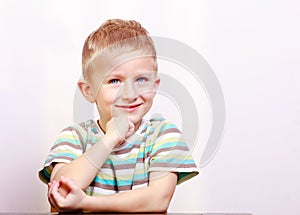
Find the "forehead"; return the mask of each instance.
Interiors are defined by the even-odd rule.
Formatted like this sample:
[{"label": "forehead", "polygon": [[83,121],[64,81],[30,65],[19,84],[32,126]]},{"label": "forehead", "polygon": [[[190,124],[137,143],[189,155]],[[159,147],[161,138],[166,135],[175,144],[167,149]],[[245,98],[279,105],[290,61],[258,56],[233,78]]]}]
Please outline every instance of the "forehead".
[{"label": "forehead", "polygon": [[123,74],[124,75],[129,74],[127,75],[132,74],[132,75],[137,74],[152,73],[156,72],[155,69],[154,62],[153,58],[149,57],[139,57],[141,58],[131,59],[121,63],[114,68],[110,71],[109,70],[107,75]]},{"label": "forehead", "polygon": [[150,73],[156,72],[156,67],[157,69],[155,57],[151,56],[138,56],[138,57],[126,54],[127,55],[122,55],[117,57],[113,59],[103,58],[104,57],[95,58],[92,64],[92,72],[91,70],[92,75],[91,78],[94,79],[102,79],[109,75],[112,75],[118,73],[128,74],[139,73]]}]

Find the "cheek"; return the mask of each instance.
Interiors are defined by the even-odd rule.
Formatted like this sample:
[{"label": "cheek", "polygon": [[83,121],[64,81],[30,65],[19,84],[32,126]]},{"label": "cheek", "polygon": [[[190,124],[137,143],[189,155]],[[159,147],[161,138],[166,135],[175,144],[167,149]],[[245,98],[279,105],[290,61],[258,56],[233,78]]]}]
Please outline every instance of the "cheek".
[{"label": "cheek", "polygon": [[155,95],[155,93],[153,92],[146,92],[148,93],[144,93],[140,95],[143,99],[149,101],[149,102],[153,100]]},{"label": "cheek", "polygon": [[108,96],[106,93],[106,95],[104,94],[100,94],[104,96],[99,96],[97,100],[97,103],[98,109],[101,113],[98,114],[102,115],[104,114],[106,117],[110,117],[113,110],[112,111],[114,101],[113,97]]},{"label": "cheek", "polygon": [[149,103],[152,104],[155,94],[156,93],[150,92],[149,93],[145,93],[142,95],[141,96],[141,97],[144,101]]},{"label": "cheek", "polygon": [[103,104],[110,104],[114,103],[117,96],[117,92],[119,92],[115,89],[106,89],[104,90],[100,90],[98,95],[97,97],[100,103],[101,102]]},{"label": "cheek", "polygon": [[104,96],[98,100],[100,102],[97,102],[101,105],[103,105],[103,107],[110,107],[110,104],[111,106],[114,102],[115,101],[113,96],[106,95],[102,95]]}]

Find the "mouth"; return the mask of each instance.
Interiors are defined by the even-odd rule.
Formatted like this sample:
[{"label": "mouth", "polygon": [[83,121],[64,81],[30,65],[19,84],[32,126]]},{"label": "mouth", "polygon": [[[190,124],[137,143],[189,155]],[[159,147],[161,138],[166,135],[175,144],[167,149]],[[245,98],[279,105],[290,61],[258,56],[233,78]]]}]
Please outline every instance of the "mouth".
[{"label": "mouth", "polygon": [[120,109],[125,110],[125,111],[130,113],[133,112],[141,106],[143,104],[135,104],[131,105],[116,105],[116,107]]}]

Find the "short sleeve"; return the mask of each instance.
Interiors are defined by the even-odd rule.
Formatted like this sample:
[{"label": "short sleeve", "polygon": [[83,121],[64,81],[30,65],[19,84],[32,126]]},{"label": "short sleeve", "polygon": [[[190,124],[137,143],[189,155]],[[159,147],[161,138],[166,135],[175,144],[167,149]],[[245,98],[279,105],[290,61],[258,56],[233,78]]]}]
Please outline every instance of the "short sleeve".
[{"label": "short sleeve", "polygon": [[81,131],[77,127],[72,125],[62,130],[54,144],[51,149],[46,159],[43,167],[39,172],[39,177],[42,182],[47,183],[50,181],[50,177],[54,166],[57,163],[69,163],[73,160],[76,159],[82,155],[84,151],[84,144],[86,140],[83,136]]},{"label": "short sleeve", "polygon": [[160,124],[153,133],[155,139],[152,140],[154,144],[152,148],[150,156],[150,160],[149,171],[174,172],[178,174],[178,178],[177,185],[195,176],[199,173],[198,169],[192,157],[191,152],[188,147],[179,130],[175,125],[169,122],[164,120]]}]

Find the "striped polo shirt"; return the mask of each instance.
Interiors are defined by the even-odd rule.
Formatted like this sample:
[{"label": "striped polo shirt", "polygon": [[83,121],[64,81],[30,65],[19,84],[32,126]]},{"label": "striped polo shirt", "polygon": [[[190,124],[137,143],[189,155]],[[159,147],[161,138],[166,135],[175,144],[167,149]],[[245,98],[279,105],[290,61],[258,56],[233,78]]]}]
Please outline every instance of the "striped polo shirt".
[{"label": "striped polo shirt", "polygon": [[[89,195],[100,195],[111,194],[147,186],[149,182],[149,174],[151,171],[170,172],[176,172],[178,176],[178,180],[177,185],[198,174],[198,170],[185,141],[183,139],[181,133],[175,125],[164,119],[160,118],[155,118],[150,120],[143,120],[142,124],[135,134],[130,137],[121,145],[115,147],[110,155],[107,159],[90,185],[85,191]],[[90,121],[72,125],[66,128],[61,132],[50,151],[43,167],[39,172],[39,176],[42,181],[48,184],[53,167],[57,163],[68,163],[82,155],[85,151],[99,140],[103,133],[95,121],[89,120]]]}]

